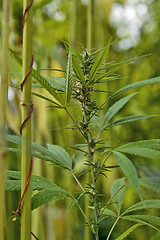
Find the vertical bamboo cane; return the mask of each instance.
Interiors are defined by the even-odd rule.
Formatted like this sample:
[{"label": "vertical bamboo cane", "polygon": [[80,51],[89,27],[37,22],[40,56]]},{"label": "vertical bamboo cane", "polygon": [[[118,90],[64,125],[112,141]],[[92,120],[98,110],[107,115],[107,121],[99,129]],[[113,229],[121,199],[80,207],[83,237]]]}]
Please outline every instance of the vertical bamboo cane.
[{"label": "vertical bamboo cane", "polygon": [[[21,189],[22,195],[29,175],[31,162],[31,118],[29,118],[24,125],[22,131],[22,146],[21,169],[22,176],[21,183]],[[23,37],[23,79],[24,79],[27,73],[30,68],[32,59],[32,5],[27,12],[24,20]],[[22,208],[21,223],[21,240],[30,240],[31,238],[31,191],[30,182],[29,184],[26,191],[24,195]],[[23,90],[22,103],[24,103],[22,106],[22,122],[24,122],[30,112],[31,96],[31,75],[30,73],[24,84]],[[24,13],[31,0],[23,0],[23,3]]]},{"label": "vertical bamboo cane", "polygon": [[71,21],[72,19],[71,28],[71,43],[75,48],[76,44],[76,23],[77,9],[77,0],[72,0],[72,6],[71,11],[72,9],[72,14]]},{"label": "vertical bamboo cane", "polygon": [[0,236],[1,240],[4,240],[4,229],[5,209],[5,201],[4,180],[4,172],[5,168],[6,148],[5,134],[6,122],[6,118],[7,98],[7,90],[8,70],[8,50],[9,30],[9,20],[10,4],[10,0],[4,0],[3,3],[3,17],[2,38],[2,64],[1,81],[0,102],[0,110],[1,114],[0,121],[0,204],[1,208],[0,215]]},{"label": "vertical bamboo cane", "polygon": [[90,50],[91,50],[92,46],[93,48],[94,42],[94,40],[95,36],[94,38],[93,25],[95,29],[94,10],[95,12],[95,0],[90,0],[88,5],[87,14],[87,49]]}]

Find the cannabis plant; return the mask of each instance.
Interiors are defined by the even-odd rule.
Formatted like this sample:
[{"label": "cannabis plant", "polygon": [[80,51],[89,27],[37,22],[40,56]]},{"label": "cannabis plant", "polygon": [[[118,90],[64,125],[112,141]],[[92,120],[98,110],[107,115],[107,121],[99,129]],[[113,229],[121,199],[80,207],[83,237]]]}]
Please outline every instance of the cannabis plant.
[{"label": "cannabis plant", "polygon": [[[73,207],[77,207],[83,216],[85,224],[89,230],[91,235],[90,239],[99,240],[99,227],[102,221],[107,218],[114,218],[114,223],[110,230],[106,230],[106,240],[109,240],[116,225],[120,221],[127,220],[134,223],[130,228],[121,233],[116,233],[116,240],[122,240],[138,227],[143,225],[151,227],[159,231],[160,218],[156,216],[146,215],[136,212],[147,209],[156,209],[160,208],[160,200],[154,199],[149,199],[145,200],[141,190],[141,186],[151,190],[160,191],[160,189],[157,183],[159,178],[154,176],[152,177],[139,178],[137,171],[131,160],[132,156],[141,157],[148,159],[159,160],[160,156],[160,139],[145,140],[127,143],[114,148],[108,144],[108,140],[105,136],[107,131],[116,126],[156,116],[154,115],[133,115],[114,120],[114,118],[119,112],[137,93],[134,93],[124,96],[117,101],[113,100],[121,94],[145,85],[152,84],[160,82],[160,77],[153,78],[137,82],[124,86],[113,93],[107,96],[104,102],[99,105],[98,98],[101,93],[100,84],[104,88],[107,81],[116,81],[117,77],[114,73],[126,63],[105,63],[111,42],[109,41],[107,45],[101,50],[91,53],[85,47],[81,54],[73,47],[66,43],[65,44],[68,54],[68,60],[65,78],[59,78],[55,76],[53,79],[40,75],[38,71],[32,68],[33,88],[35,79],[38,82],[39,86],[44,88],[48,93],[48,97],[33,92],[33,94],[47,101],[53,106],[60,109],[65,110],[72,122],[71,129],[78,132],[82,137],[83,141],[78,144],[71,146],[75,151],[84,154],[83,159],[83,169],[84,181],[81,181],[75,170],[77,163],[76,155],[70,157],[70,153],[60,146],[47,143],[47,147],[42,146],[32,141],[32,151],[33,157],[52,163],[55,167],[59,167],[70,173],[79,187],[79,194],[74,195],[52,182],[39,176],[32,176],[31,180],[31,184],[33,192],[32,201],[32,210],[52,201],[67,198],[71,199],[68,209]],[[110,171],[116,168],[122,170],[124,174],[123,178],[116,179],[112,184],[110,192],[110,196],[105,196],[105,194],[99,190],[98,181],[101,176],[108,180]],[[21,173],[14,171],[7,171],[7,175],[6,186],[7,190],[20,190],[20,183]],[[124,202],[125,194],[127,188],[135,188],[139,197],[139,202],[138,202],[124,210],[122,207]],[[7,141],[21,145],[21,137],[13,135],[7,135]],[[75,120],[69,109],[76,106],[81,111]],[[22,60],[16,53],[11,50],[12,55],[21,66]],[[104,108],[111,99],[115,102],[104,113]],[[21,152],[19,148],[11,148],[7,150]],[[114,158],[117,164],[110,164],[110,159]],[[82,200],[87,198],[87,202]],[[85,208],[82,202],[85,202]]]}]

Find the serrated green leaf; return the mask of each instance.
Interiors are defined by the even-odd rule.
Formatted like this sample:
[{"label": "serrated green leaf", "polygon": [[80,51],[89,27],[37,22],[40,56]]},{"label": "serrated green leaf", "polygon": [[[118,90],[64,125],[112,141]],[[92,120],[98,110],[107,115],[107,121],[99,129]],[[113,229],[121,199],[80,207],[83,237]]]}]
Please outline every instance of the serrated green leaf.
[{"label": "serrated green leaf", "polygon": [[[117,211],[118,215],[120,215],[121,208],[123,204],[125,194],[125,182],[124,178],[120,178],[120,179],[115,180],[112,185],[111,188],[111,198],[113,198],[113,201]],[[124,187],[122,187],[123,185]]]},{"label": "serrated green leaf", "polygon": [[68,169],[72,169],[72,161],[69,155],[66,151],[66,150],[61,147],[57,145],[47,144],[49,150],[52,154],[52,155],[57,162],[58,163],[64,167]]},{"label": "serrated green leaf", "polygon": [[7,178],[11,178],[19,180],[21,179],[21,172],[19,171],[10,170],[6,170],[5,173]]},{"label": "serrated green leaf", "polygon": [[113,151],[114,156],[116,160],[120,166],[122,170],[132,184],[133,186],[137,191],[141,199],[142,199],[139,183],[137,171],[136,169],[132,163],[124,154],[117,152]]},{"label": "serrated green leaf", "polygon": [[153,191],[160,192],[160,177],[156,176],[152,176],[154,177],[149,177],[139,178],[139,181],[140,185],[141,185],[146,188]]},{"label": "serrated green leaf", "polygon": [[145,221],[151,224],[155,225],[160,226],[160,217],[149,215],[129,215],[129,217],[132,217],[140,220]]},{"label": "serrated green leaf", "polygon": [[[44,89],[48,92],[57,100],[57,104],[60,104],[58,105],[63,106],[61,100],[59,96],[54,89],[47,79],[46,79],[41,75],[40,75],[38,71],[36,71],[33,67],[32,69],[32,75],[36,81],[37,81],[42,85]],[[14,51],[10,49],[11,54],[16,60],[19,64],[21,67],[22,65],[22,60]]]},{"label": "serrated green leaf", "polygon": [[73,82],[72,77],[73,79],[72,70],[72,53],[70,48],[69,50],[68,58],[67,69],[66,81],[65,88],[65,106],[67,106],[70,100],[72,93],[72,83],[73,85],[72,80]]},{"label": "serrated green leaf", "polygon": [[94,83],[95,79],[95,77],[100,68],[106,57],[108,53],[111,42],[111,40],[110,40],[105,47],[104,47],[96,60],[91,69],[89,78],[89,82],[88,82],[89,84]]},{"label": "serrated green leaf", "polygon": [[[32,190],[37,190],[39,191],[45,189],[51,189],[53,190],[58,186],[49,180],[40,176],[32,175],[31,178],[31,186]],[[7,170],[6,173],[6,177],[8,178],[12,178],[12,180],[8,179],[6,179],[6,190],[12,190],[12,191],[16,190],[20,190],[21,188],[21,173],[22,172],[18,171]]]},{"label": "serrated green leaf", "polygon": [[82,82],[85,86],[86,84],[85,80],[84,75],[81,68],[79,63],[76,61],[78,60],[73,57],[72,66],[76,76],[80,82]]},{"label": "serrated green leaf", "polygon": [[[58,161],[56,161],[52,158],[45,155],[42,155],[38,153],[34,152],[32,152],[33,157],[43,160],[48,161],[55,165],[57,167],[62,167],[56,162]],[[7,151],[19,153],[21,153],[21,149],[17,148],[7,148]]]},{"label": "serrated green leaf", "polygon": [[45,189],[45,190],[48,189],[54,190],[57,186],[56,184],[47,179],[40,176],[32,175],[31,180],[31,186],[33,190],[37,190],[39,191]]},{"label": "serrated green leaf", "polygon": [[[72,162],[69,155],[64,149],[59,146],[55,145],[51,145],[49,144],[47,145],[54,146],[49,149],[48,149],[34,142],[32,142],[32,144],[33,156],[41,159],[44,160],[52,162],[54,165],[61,168],[72,169]],[[21,145],[21,138],[20,136],[12,135],[7,134],[6,139],[10,142]],[[20,150],[17,150],[15,149],[16,152],[20,152]],[[14,150],[10,148],[10,150],[14,151]],[[37,154],[40,153],[42,154]],[[53,150],[50,150],[51,149]]]},{"label": "serrated green leaf", "polygon": [[7,179],[6,181],[5,179],[5,190],[10,191],[20,191],[21,189],[21,181],[19,180],[11,180]]},{"label": "serrated green leaf", "polygon": [[21,145],[22,139],[20,136],[7,134],[6,136],[6,140],[9,142],[15,143],[16,144]]},{"label": "serrated green leaf", "polygon": [[133,142],[131,142],[121,146],[118,148],[116,149],[131,148],[140,148],[159,149],[160,151],[160,139],[153,139],[149,140],[145,140]]},{"label": "serrated green leaf", "polygon": [[56,185],[55,184],[55,188],[53,189],[51,189],[43,190],[37,193],[32,197],[32,201],[31,208],[33,210],[36,208],[52,201],[63,199],[67,197],[71,197],[71,196],[68,192],[61,188]]},{"label": "serrated green leaf", "polygon": [[[44,154],[44,156],[42,155],[42,159],[44,159],[44,161],[46,156],[47,159],[46,160],[48,160],[49,162],[48,155],[51,158],[50,161],[56,163],[53,158],[54,158],[54,155],[46,148],[34,142],[32,142],[32,150],[36,151],[42,153],[40,154]],[[17,144],[21,145],[22,141],[22,138],[20,136],[12,135],[7,134],[6,137],[7,141]],[[33,154],[35,157],[39,157],[41,158],[37,153],[33,152]],[[15,149],[15,151],[19,152],[21,150],[19,149]],[[11,149],[13,152],[13,149],[12,148],[7,148],[10,150]]]},{"label": "serrated green leaf", "polygon": [[136,116],[132,115],[134,116],[128,116],[117,120],[112,123],[103,129],[106,129],[110,127],[117,126],[123,124],[132,122],[145,119],[147,118],[156,117],[160,115],[140,115]]},{"label": "serrated green leaf", "polygon": [[69,212],[74,206],[78,204],[78,203],[77,199],[73,199],[69,204],[67,211]]},{"label": "serrated green leaf", "polygon": [[124,239],[137,228],[140,226],[144,225],[140,223],[139,223],[137,224],[136,224],[131,227],[117,238],[114,240],[123,240]]},{"label": "serrated green leaf", "polygon": [[[118,151],[135,155],[142,157],[149,158],[155,160],[159,160],[160,158],[160,151],[156,150],[156,148],[160,149],[160,140],[158,139],[154,139],[156,140],[147,140],[135,142],[129,143],[117,148],[116,151]],[[155,146],[154,144],[155,142]]]},{"label": "serrated green leaf", "polygon": [[145,80],[140,81],[133,83],[121,88],[112,95],[112,96],[116,96],[114,95],[121,93],[128,91],[132,89],[134,89],[138,87],[142,87],[142,86],[151,84],[158,83],[160,82],[160,77],[154,77],[156,78],[152,78]]},{"label": "serrated green leaf", "polygon": [[77,51],[77,49],[68,43],[69,42],[63,41],[64,44],[68,52],[69,52],[69,48],[71,48],[72,51],[79,61],[82,62],[83,59],[81,54]]},{"label": "serrated green leaf", "polygon": [[126,216],[120,217],[125,220],[126,220],[140,223],[144,225],[146,225],[158,231],[160,231],[158,228],[151,224],[146,221],[142,220],[143,219],[136,218],[136,215],[128,215],[130,216]]},{"label": "serrated green leaf", "polygon": [[139,202],[133,205],[124,211],[122,215],[123,215],[130,212],[135,211],[146,209],[159,209],[160,207],[160,200],[146,200]]},{"label": "serrated green leaf", "polygon": [[125,153],[127,153],[142,157],[151,159],[155,160],[159,160],[160,158],[160,151],[151,149],[141,148],[127,148],[125,149],[119,149],[118,151]]},{"label": "serrated green leaf", "polygon": [[116,213],[109,209],[105,209],[103,212],[103,214],[107,215],[108,216],[117,217]]},{"label": "serrated green leaf", "polygon": [[103,128],[110,119],[115,116],[118,111],[120,111],[120,110],[133,96],[137,93],[134,93],[130,95],[121,99],[112,105],[107,112],[105,116],[103,121],[102,128]]},{"label": "serrated green leaf", "polygon": [[59,77],[53,74],[50,74],[54,77],[52,78],[46,76],[44,77],[54,88],[56,90],[63,92],[65,91],[65,78],[63,77]]},{"label": "serrated green leaf", "polygon": [[45,100],[55,105],[55,107],[60,108],[64,108],[58,104],[56,104],[58,103],[54,101],[49,98],[46,97],[40,94],[34,93],[36,92],[31,92],[32,95],[36,96]]}]

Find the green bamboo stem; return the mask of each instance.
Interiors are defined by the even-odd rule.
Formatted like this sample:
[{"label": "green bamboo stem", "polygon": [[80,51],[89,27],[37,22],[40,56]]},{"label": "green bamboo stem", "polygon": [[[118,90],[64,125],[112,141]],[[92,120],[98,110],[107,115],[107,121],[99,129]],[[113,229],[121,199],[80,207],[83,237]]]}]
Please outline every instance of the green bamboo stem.
[{"label": "green bamboo stem", "polygon": [[93,47],[94,41],[93,26],[95,25],[94,22],[95,22],[94,19],[94,12],[95,4],[95,0],[90,0],[88,5],[87,14],[87,48],[90,52],[92,47]]},{"label": "green bamboo stem", "polygon": [[6,120],[6,116],[7,100],[8,96],[7,92],[8,72],[8,51],[9,31],[9,22],[10,4],[10,0],[4,0],[3,3],[3,16],[2,37],[2,64],[1,81],[0,102],[0,110],[1,114],[0,121],[0,204],[1,208],[0,215],[0,236],[1,240],[4,240],[4,232],[5,212],[5,190],[4,181],[6,152],[6,142],[5,138]]},{"label": "green bamboo stem", "polygon": [[89,50],[91,49],[91,45],[92,41],[91,42],[92,30],[92,0],[90,0],[88,5],[87,14],[87,49]]},{"label": "green bamboo stem", "polygon": [[71,7],[72,11],[72,15],[71,30],[71,45],[76,46],[76,23],[77,9],[77,0],[72,0],[72,9]]},{"label": "green bamboo stem", "polygon": [[[30,170],[31,160],[31,118],[29,118],[25,124],[22,130],[22,145],[21,168],[22,176],[21,183],[21,193],[23,193],[29,174]],[[32,56],[32,5],[29,10],[27,12],[24,23],[23,36],[23,79],[24,79],[29,69],[30,69]],[[21,240],[30,240],[31,238],[31,188],[29,183],[23,199],[23,203],[21,211],[22,216],[21,217]],[[28,115],[30,111],[31,105],[30,107],[31,101],[31,75],[30,73],[24,84],[23,91],[22,102],[25,102],[22,106],[22,122],[25,120]],[[24,12],[30,2],[30,0],[23,0],[23,10]]]}]

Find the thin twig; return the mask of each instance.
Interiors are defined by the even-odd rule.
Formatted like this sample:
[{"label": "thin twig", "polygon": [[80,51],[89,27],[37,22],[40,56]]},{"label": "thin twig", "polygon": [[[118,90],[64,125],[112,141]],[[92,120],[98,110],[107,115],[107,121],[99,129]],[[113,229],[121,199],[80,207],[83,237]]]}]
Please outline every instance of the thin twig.
[{"label": "thin twig", "polygon": [[108,201],[107,204],[108,205],[117,194],[124,186],[125,188],[125,184],[123,184],[115,193]]},{"label": "thin twig", "polygon": [[118,216],[118,217],[114,223],[106,239],[106,240],[110,240],[109,239],[113,230],[117,223],[120,218],[120,216]]},{"label": "thin twig", "polygon": [[78,125],[73,118],[67,109],[68,108],[64,108],[67,113],[72,120],[74,124],[75,124],[77,128],[84,137],[84,135],[82,131]]},{"label": "thin twig", "polygon": [[110,156],[112,153],[111,151],[107,156],[102,163],[102,165],[104,165],[106,161]]},{"label": "thin twig", "polygon": [[75,175],[72,170],[70,170],[72,175],[82,190],[84,193],[85,191],[83,187]]},{"label": "thin twig", "polygon": [[[81,184],[71,169],[70,170],[72,175],[80,187],[85,194],[86,192]],[[91,201],[91,200],[87,194],[88,199]]]},{"label": "thin twig", "polygon": [[102,106],[103,106],[109,101],[112,96],[110,96],[105,102],[101,104],[91,116],[90,119],[96,114],[98,110],[102,108]]}]

